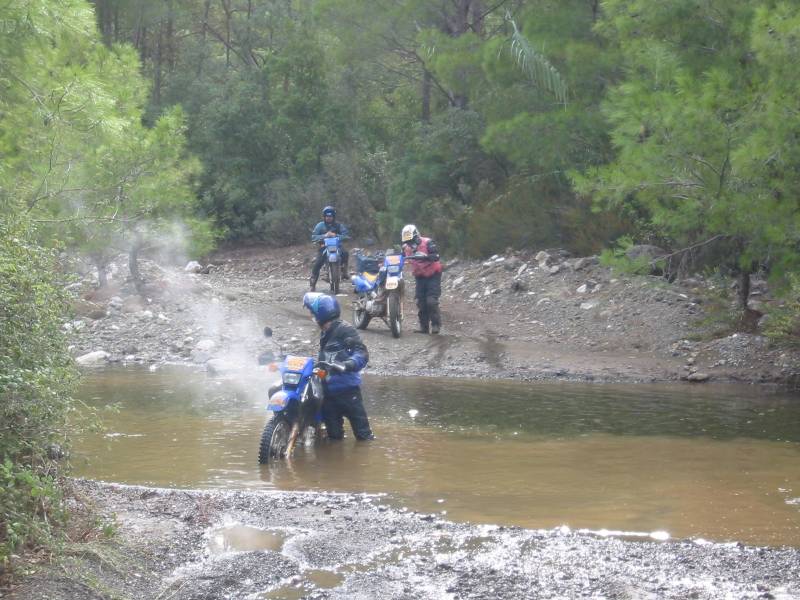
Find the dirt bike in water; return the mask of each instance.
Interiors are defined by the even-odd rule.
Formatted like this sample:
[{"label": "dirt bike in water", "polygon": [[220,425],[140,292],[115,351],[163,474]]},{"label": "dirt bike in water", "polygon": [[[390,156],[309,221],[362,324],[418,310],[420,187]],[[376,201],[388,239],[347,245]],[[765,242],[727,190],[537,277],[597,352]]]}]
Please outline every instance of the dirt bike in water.
[{"label": "dirt bike in water", "polygon": [[383,266],[378,266],[378,257],[357,255],[357,273],[351,278],[357,298],[353,303],[353,324],[359,329],[366,329],[372,318],[381,318],[389,327],[394,338],[399,338],[402,330],[404,284],[403,277],[404,255],[388,251],[383,257]]},{"label": "dirt bike in water", "polygon": [[321,408],[324,396],[322,383],[332,365],[316,361],[311,357],[287,355],[277,368],[281,375],[281,382],[270,388],[267,409],[273,413],[265,426],[260,440],[258,460],[261,465],[284,458],[290,457],[299,440],[302,444],[319,436],[322,422]]},{"label": "dirt bike in water", "polygon": [[339,292],[341,279],[342,279],[341,246],[341,241],[339,236],[325,237],[322,241],[324,244],[323,252],[325,257],[325,262],[331,293],[336,296]]},{"label": "dirt bike in water", "polygon": [[[345,371],[345,367],[341,364],[318,361],[311,357],[289,355],[283,356],[283,346],[273,345],[275,350],[269,350],[261,354],[258,359],[259,364],[269,366],[270,370],[280,372],[281,380],[269,389],[267,409],[273,413],[265,426],[260,439],[258,459],[260,464],[265,464],[290,457],[298,442],[305,443],[311,442],[320,436],[322,423],[321,409],[324,399],[323,383],[329,373]],[[268,339],[272,339],[272,329],[266,326],[263,333]]]}]

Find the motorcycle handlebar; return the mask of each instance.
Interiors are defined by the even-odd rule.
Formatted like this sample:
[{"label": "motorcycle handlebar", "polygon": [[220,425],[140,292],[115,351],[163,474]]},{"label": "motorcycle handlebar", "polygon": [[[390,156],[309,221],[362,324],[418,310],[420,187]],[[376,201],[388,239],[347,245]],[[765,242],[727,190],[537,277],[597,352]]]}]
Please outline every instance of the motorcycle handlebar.
[{"label": "motorcycle handlebar", "polygon": [[336,372],[343,373],[346,369],[342,364],[331,362],[321,361],[317,361],[314,368],[320,368],[330,372]]}]

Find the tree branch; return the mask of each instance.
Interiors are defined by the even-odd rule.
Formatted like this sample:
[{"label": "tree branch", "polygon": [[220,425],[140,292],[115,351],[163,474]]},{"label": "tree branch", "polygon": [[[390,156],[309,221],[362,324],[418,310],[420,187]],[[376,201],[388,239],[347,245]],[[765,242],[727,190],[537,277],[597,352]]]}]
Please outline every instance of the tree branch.
[{"label": "tree branch", "polygon": [[728,234],[718,234],[706,240],[681,249],[672,253],[658,257],[650,262],[653,264],[658,261],[676,256],[680,254],[694,250],[712,243],[718,240],[733,237]]},{"label": "tree branch", "polygon": [[116,222],[125,223],[129,223],[138,221],[148,214],[145,210],[130,217],[115,217],[116,213],[111,216],[77,216],[54,219],[33,219],[32,221],[36,223],[65,223],[83,221],[87,222],[106,223]]}]

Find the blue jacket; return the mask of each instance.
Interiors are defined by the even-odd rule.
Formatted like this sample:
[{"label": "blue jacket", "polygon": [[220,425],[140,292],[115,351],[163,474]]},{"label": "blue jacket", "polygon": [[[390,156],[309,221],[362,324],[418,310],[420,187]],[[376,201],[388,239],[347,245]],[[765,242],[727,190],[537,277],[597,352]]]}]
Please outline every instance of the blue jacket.
[{"label": "blue jacket", "polygon": [[334,394],[360,387],[361,383],[361,376],[359,372],[367,365],[369,358],[368,351],[356,330],[352,325],[337,319],[326,331],[321,332],[320,341],[320,349],[318,360],[329,362],[344,363],[351,360],[354,368],[343,373],[331,373],[326,380],[326,393]]},{"label": "blue jacket", "polygon": [[320,221],[315,227],[312,232],[311,239],[314,242],[322,240],[327,232],[334,231],[343,241],[350,238],[349,232],[346,226],[334,220],[330,225],[325,223],[324,221]]}]

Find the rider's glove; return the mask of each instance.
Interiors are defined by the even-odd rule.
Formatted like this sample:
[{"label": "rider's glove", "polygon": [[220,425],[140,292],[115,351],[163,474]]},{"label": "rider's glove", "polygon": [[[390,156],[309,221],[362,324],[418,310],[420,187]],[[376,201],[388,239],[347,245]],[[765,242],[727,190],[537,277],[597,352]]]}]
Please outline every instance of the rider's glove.
[{"label": "rider's glove", "polygon": [[330,370],[334,372],[335,373],[344,373],[347,369],[346,365],[342,363],[331,363],[330,366]]},{"label": "rider's glove", "polygon": [[351,359],[350,359],[343,361],[343,366],[345,367],[345,371],[356,371],[357,369],[357,365],[355,361]]}]

